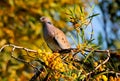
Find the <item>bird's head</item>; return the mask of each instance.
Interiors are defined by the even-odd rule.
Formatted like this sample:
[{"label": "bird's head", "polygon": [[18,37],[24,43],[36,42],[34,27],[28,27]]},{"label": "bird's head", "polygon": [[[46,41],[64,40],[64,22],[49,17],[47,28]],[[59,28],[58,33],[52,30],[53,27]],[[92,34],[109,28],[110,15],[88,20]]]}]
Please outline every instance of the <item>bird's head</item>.
[{"label": "bird's head", "polygon": [[41,17],[40,20],[41,22],[46,23],[51,23],[50,19],[46,17]]}]

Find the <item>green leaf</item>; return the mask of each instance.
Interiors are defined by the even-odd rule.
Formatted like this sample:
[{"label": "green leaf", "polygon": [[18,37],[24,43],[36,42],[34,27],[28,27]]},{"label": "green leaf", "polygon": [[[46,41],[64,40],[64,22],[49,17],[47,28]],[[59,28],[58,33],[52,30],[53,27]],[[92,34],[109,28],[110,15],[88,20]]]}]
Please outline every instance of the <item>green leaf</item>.
[{"label": "green leaf", "polygon": [[101,14],[97,13],[95,14],[94,14],[88,17],[88,18],[92,18]]}]

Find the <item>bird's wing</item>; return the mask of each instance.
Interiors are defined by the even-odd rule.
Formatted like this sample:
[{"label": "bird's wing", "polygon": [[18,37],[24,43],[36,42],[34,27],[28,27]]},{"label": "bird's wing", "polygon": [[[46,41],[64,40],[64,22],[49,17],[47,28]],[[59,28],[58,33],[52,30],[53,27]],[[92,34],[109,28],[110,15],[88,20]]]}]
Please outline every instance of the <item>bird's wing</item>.
[{"label": "bird's wing", "polygon": [[61,49],[62,49],[60,43],[56,38],[55,36],[53,39],[55,44]]},{"label": "bird's wing", "polygon": [[66,49],[70,48],[70,45],[65,35],[62,31],[57,28],[55,29],[56,31],[55,32],[54,39],[61,49]]}]

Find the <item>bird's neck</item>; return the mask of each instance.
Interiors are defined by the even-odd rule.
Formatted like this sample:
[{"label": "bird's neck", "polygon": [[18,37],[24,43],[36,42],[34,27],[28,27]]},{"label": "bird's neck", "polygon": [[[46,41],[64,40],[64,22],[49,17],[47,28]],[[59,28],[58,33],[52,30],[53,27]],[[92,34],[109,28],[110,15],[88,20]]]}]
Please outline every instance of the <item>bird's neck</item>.
[{"label": "bird's neck", "polygon": [[53,24],[50,22],[45,22],[47,23],[51,25]]},{"label": "bird's neck", "polygon": [[43,30],[50,29],[52,28],[50,27],[54,27],[51,25],[54,25],[50,22],[47,22],[43,23]]},{"label": "bird's neck", "polygon": [[49,27],[50,25],[54,25],[50,22],[47,22],[43,23],[43,26],[45,26]]}]

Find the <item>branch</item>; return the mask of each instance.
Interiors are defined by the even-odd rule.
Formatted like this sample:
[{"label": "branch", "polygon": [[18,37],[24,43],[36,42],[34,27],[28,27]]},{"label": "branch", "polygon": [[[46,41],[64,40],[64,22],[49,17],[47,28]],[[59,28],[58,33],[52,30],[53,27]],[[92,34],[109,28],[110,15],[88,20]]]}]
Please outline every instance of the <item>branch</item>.
[{"label": "branch", "polygon": [[[25,50],[28,55],[29,55],[29,52],[38,53],[36,50],[33,50],[19,46],[17,46],[12,44],[9,44],[5,45],[0,48],[0,51],[1,53],[4,48],[9,46],[12,47],[11,55],[11,59],[12,58],[19,61],[29,65],[33,67],[35,69],[37,69],[36,73],[34,75],[30,80],[31,81],[35,81],[38,76],[40,75],[44,68],[42,67],[38,69],[39,68],[37,68],[32,64],[31,63],[19,58],[13,56],[14,54],[15,49],[20,49]],[[107,53],[107,58],[101,63],[93,70],[86,74],[87,75],[89,75],[93,73],[100,67],[107,62],[108,62],[109,58],[110,58],[110,54],[113,53],[113,54],[116,53],[114,54],[118,53],[113,50],[96,50],[90,49],[86,49],[83,51],[89,52],[93,51],[94,52]],[[80,50],[76,48],[71,48],[69,49],[65,49],[58,52],[61,53],[68,53],[69,55],[69,52],[74,52],[73,56],[82,51],[83,50]],[[48,68],[51,68],[45,65],[45,64],[40,61],[40,63],[44,66]],[[120,73],[117,73],[115,74],[119,76],[120,74]],[[111,73],[116,73],[112,71],[111,71]]]},{"label": "branch", "polygon": [[29,55],[28,52],[38,53],[37,52],[36,50],[33,50],[19,46],[17,46],[12,44],[8,44],[6,45],[5,45],[0,48],[0,52],[2,52],[2,51],[5,47],[9,47],[9,46],[13,47],[12,50],[11,54],[11,58],[12,58],[19,61],[29,65],[33,67],[33,68],[37,68],[35,66],[31,64],[31,63],[19,58],[17,58],[13,56],[15,49],[20,49],[25,50],[28,55]]},{"label": "branch", "polygon": [[108,61],[110,57],[110,51],[108,50],[104,51],[106,50],[102,51],[103,52],[107,52],[107,57],[105,61],[104,61],[100,64],[92,71],[86,74],[89,75],[93,73],[101,66],[107,62],[108,62]]},{"label": "branch", "polygon": [[37,70],[33,77],[28,81],[36,81],[37,78],[41,73],[44,69],[42,66],[39,70]]},{"label": "branch", "polygon": [[16,49],[22,49],[28,52],[32,52],[37,53],[37,51],[35,50],[33,50],[19,46],[18,46],[11,44],[7,44],[5,45],[0,48],[0,52],[6,47],[10,46],[14,48],[12,50],[14,51]]},{"label": "branch", "polygon": [[120,76],[120,72],[109,71],[109,73],[117,74],[116,75],[118,78]]},{"label": "branch", "polygon": [[[32,62],[28,62],[24,60],[13,56],[15,49],[21,49],[26,51],[27,55],[29,55],[29,52],[38,53],[36,50],[33,50],[19,46],[17,46],[12,44],[8,44],[6,45],[5,45],[0,48],[0,52],[2,52],[2,50],[6,47],[7,47],[11,46],[12,48],[11,54],[11,58],[12,58],[18,61],[22,62],[31,66],[35,69],[36,69],[36,71],[34,75],[30,80],[31,81],[35,81],[37,78],[41,73],[44,69],[43,67],[39,68],[38,68],[32,64],[30,63]],[[49,66],[47,66],[42,62],[40,60],[36,60],[38,61],[43,65],[47,67]]]}]

